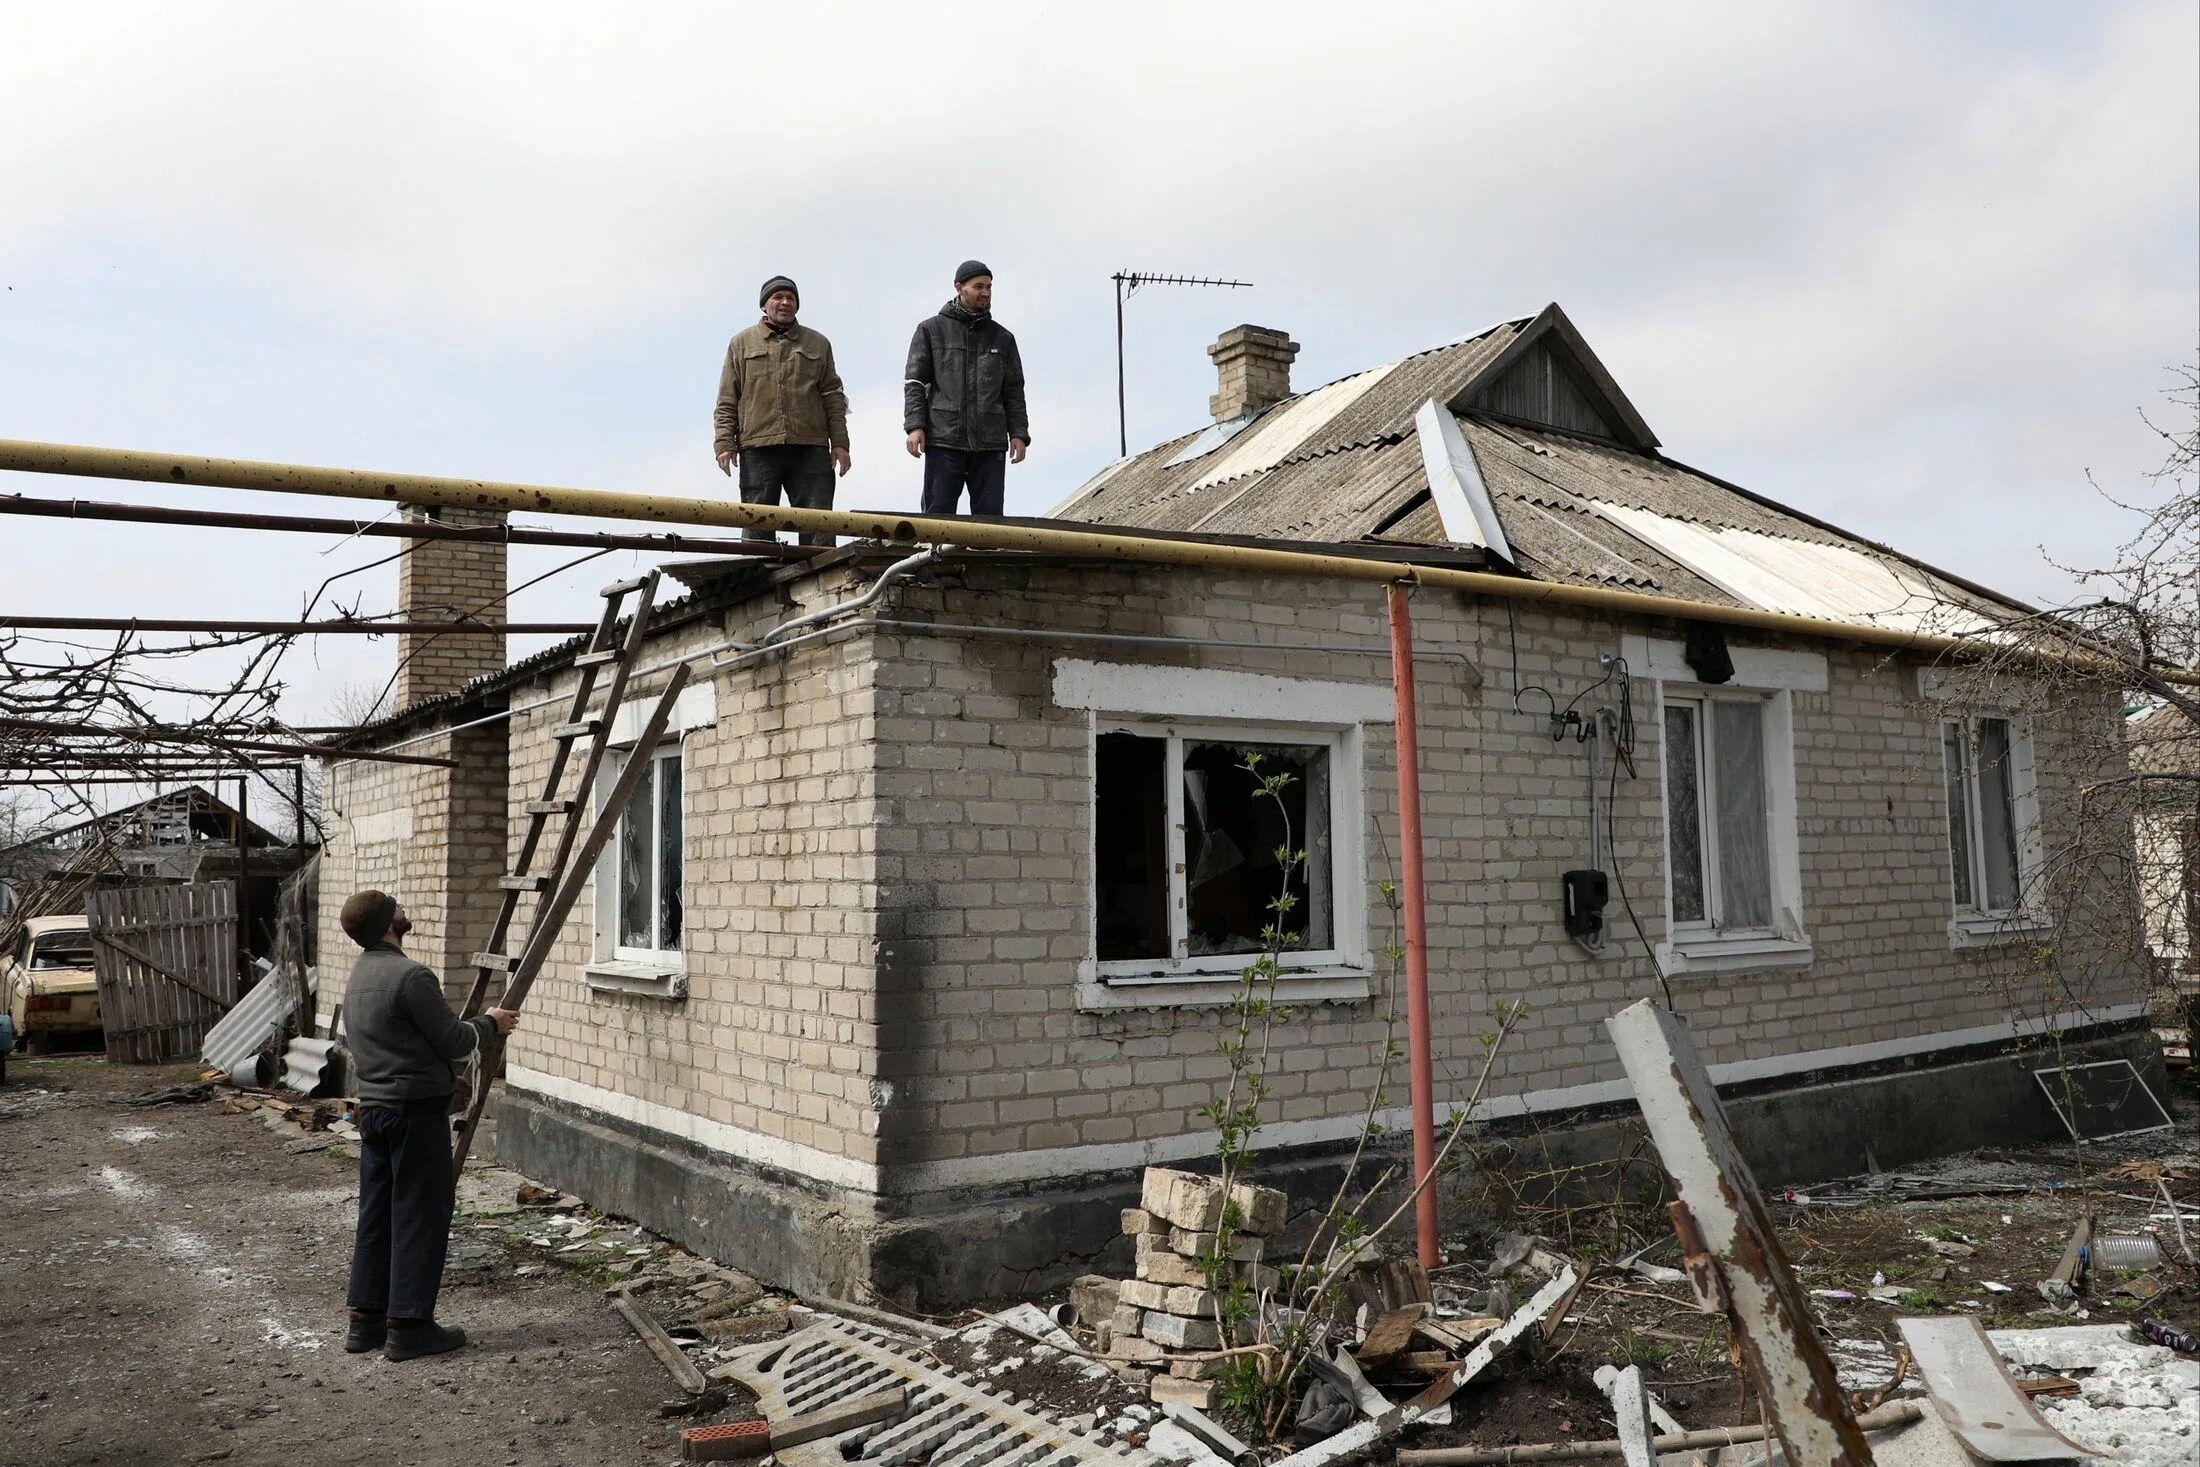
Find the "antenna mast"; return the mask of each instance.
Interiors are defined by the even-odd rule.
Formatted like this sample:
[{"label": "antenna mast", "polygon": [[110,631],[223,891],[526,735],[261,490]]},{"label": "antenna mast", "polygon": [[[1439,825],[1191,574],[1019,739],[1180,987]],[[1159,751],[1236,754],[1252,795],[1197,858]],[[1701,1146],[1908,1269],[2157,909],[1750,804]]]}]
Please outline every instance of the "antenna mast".
[{"label": "antenna mast", "polygon": [[1124,302],[1143,285],[1170,285],[1227,288],[1250,288],[1251,283],[1232,279],[1207,278],[1120,270],[1112,276],[1116,293],[1116,338],[1118,366],[1119,456],[1127,457],[1127,418],[1125,404],[1124,328]]}]

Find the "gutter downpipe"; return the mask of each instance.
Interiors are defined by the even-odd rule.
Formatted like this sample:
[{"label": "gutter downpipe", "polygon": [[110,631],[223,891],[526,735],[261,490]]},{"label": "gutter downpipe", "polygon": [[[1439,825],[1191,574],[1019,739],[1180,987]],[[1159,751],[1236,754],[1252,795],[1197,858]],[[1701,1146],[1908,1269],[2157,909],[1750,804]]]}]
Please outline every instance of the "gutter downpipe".
[{"label": "gutter downpipe", "polygon": [[1436,1156],[1433,1109],[1433,1072],[1419,769],[1411,621],[1405,588],[1393,583],[1386,588],[1394,694],[1401,837],[1401,890],[1406,951],[1407,1005],[1418,1258],[1425,1269],[1440,1266],[1438,1202],[1434,1172]]},{"label": "gutter downpipe", "polygon": [[[1128,563],[1205,566],[1250,572],[1420,586],[1637,616],[1693,620],[1930,655],[1980,656],[2008,650],[1982,638],[1946,635],[1561,582],[1350,555],[1161,539],[1088,525],[1024,524],[966,518],[770,506],[614,491],[359,470],[0,439],[0,470],[306,495],[842,536],[880,541],[1061,554]],[[2042,664],[2110,668],[2112,663],[2078,654],[2035,653],[2028,659]],[[2164,668],[2154,674],[2173,684],[2200,687],[2200,672]]]}]

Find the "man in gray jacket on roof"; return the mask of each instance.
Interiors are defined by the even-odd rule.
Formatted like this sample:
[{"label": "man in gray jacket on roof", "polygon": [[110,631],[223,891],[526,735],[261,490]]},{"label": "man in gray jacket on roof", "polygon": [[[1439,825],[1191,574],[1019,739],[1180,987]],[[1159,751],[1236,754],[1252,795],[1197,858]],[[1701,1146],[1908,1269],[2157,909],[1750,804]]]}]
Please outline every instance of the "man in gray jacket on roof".
[{"label": "man in gray jacket on roof", "polygon": [[406,955],[399,945],[412,926],[402,906],[385,892],[368,890],[348,898],[339,917],[344,931],[363,949],[345,993],[346,1033],[357,1085],[361,1147],[357,1229],[347,1297],[350,1313],[344,1348],[352,1354],[379,1348],[393,1361],[443,1353],[465,1344],[464,1331],[439,1325],[434,1318],[454,1201],[450,1115],[457,1080],[454,1064],[477,1051],[492,1034],[513,1032],[517,1013],[497,1008],[466,1022],[452,1014],[434,972]]}]

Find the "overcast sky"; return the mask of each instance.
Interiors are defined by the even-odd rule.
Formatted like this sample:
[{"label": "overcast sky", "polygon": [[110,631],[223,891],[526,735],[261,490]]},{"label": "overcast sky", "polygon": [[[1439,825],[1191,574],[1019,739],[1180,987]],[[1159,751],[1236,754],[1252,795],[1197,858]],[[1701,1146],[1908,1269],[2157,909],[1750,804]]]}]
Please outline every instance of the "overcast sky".
[{"label": "overcast sky", "polygon": [[[996,269],[996,314],[1018,334],[1031,383],[1032,458],[1009,474],[1009,512],[1041,513],[1115,456],[1112,270],[1237,275],[1255,290],[1149,290],[1128,308],[1132,447],[1198,427],[1213,381],[1204,346],[1240,320],[1291,331],[1303,388],[1561,301],[1675,457],[2014,593],[2052,599],[2067,585],[2048,563],[2099,564],[2123,529],[2086,482],[2132,491],[2159,453],[2138,417],[2200,338],[2200,35],[2194,3],[1519,3],[1180,5],[97,5],[0,5],[0,436],[713,496],[730,492],[710,460],[709,414],[721,352],[774,272],[800,281],[804,321],[831,336],[851,395],[855,466],[842,505],[914,508],[919,473],[900,448],[899,375],[910,328],[947,298],[954,264],[975,254]],[[388,554],[391,543],[57,522],[0,518],[0,612],[283,617],[328,574]],[[288,716],[318,722],[342,686],[388,675],[389,643],[334,637],[290,655]],[[337,504],[0,475],[0,491],[344,514]],[[634,562],[620,554],[516,597],[516,617],[592,616],[594,587]],[[370,613],[392,606],[388,567],[344,583]],[[557,564],[557,553],[517,551],[515,580]]]}]

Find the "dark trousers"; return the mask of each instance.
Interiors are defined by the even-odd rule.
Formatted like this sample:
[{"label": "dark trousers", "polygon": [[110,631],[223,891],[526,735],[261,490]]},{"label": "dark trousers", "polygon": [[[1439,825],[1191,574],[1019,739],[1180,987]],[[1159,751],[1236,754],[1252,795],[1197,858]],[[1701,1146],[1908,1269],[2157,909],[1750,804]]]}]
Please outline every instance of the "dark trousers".
[{"label": "dark trousers", "polygon": [[922,511],[926,515],[954,516],[963,489],[968,486],[970,513],[975,516],[998,516],[1002,514],[1005,480],[1006,450],[964,450],[927,447],[924,456]]},{"label": "dark trousers", "polygon": [[452,1166],[452,1134],[448,1121],[449,1101],[447,1097],[397,1106],[366,1103],[358,1111],[361,1156],[357,1231],[346,1300],[351,1308],[408,1320],[432,1320],[444,1265],[455,1194]]},{"label": "dark trousers", "polygon": [[[784,493],[785,503],[795,507],[827,509],[833,508],[834,474],[829,447],[808,445],[775,445],[745,448],[739,452],[739,491],[744,504],[778,505]],[[834,537],[828,534],[802,534],[799,542],[808,545],[832,545]],[[745,529],[744,539],[776,539],[770,531]]]}]

